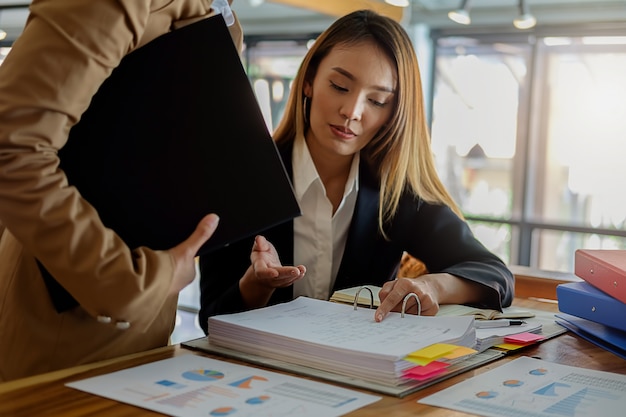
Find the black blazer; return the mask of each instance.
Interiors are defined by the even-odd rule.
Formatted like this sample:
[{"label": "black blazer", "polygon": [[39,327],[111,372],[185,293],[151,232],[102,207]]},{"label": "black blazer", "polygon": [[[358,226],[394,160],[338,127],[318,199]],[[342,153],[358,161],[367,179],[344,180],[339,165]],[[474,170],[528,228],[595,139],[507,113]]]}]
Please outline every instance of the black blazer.
[{"label": "black blazer", "polygon": [[[498,309],[511,305],[514,293],[514,279],[512,274],[500,259],[485,248],[473,235],[467,224],[459,218],[446,206],[429,204],[407,193],[401,199],[398,210],[392,221],[385,226],[389,240],[385,239],[379,231],[378,222],[379,185],[375,175],[362,158],[359,170],[359,191],[344,253],[333,290],[368,284],[381,286],[387,281],[395,279],[404,250],[422,261],[430,273],[447,273],[482,284],[490,288],[489,296],[479,307]],[[201,307],[199,317],[201,327],[207,332],[207,320],[209,316],[246,310],[239,289],[238,282],[249,266],[254,237],[250,237],[208,254],[200,257],[200,269]],[[293,265],[293,220],[262,232],[275,247],[283,265]],[[292,287],[276,289],[270,300],[270,305],[293,299]],[[279,149],[287,171],[293,179],[292,156],[292,143]]]}]

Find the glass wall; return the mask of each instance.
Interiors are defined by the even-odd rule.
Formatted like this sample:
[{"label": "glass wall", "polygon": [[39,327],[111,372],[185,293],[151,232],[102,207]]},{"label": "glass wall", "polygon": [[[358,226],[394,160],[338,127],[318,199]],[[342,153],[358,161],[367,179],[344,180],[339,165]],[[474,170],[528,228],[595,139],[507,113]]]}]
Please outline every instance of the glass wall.
[{"label": "glass wall", "polygon": [[[518,174],[523,168],[521,164],[526,151],[524,141],[520,141],[520,124],[517,119],[524,116],[526,107],[531,51],[530,45],[518,43],[487,43],[468,38],[442,38],[437,48],[432,126],[433,147],[439,172],[452,195],[469,219],[496,219],[509,222],[518,216],[523,185]],[[517,228],[512,224],[470,221],[475,234],[490,249],[507,261],[511,261],[511,239]]]},{"label": "glass wall", "polygon": [[579,248],[626,249],[626,191],[621,184],[626,178],[626,165],[622,161],[626,153],[626,107],[620,104],[626,90],[626,37],[615,36],[575,37],[570,36],[512,37],[490,35],[473,37],[446,36],[436,39],[436,53],[432,128],[433,146],[439,171],[470,222],[477,236],[508,263],[527,265],[544,269],[572,272],[574,251]]},{"label": "glass wall", "polygon": [[260,106],[263,113],[269,130],[273,131],[280,120],[284,111],[293,80],[300,64],[315,36],[316,35],[288,39],[256,38],[252,37],[246,39],[246,46],[244,54],[244,63]]}]

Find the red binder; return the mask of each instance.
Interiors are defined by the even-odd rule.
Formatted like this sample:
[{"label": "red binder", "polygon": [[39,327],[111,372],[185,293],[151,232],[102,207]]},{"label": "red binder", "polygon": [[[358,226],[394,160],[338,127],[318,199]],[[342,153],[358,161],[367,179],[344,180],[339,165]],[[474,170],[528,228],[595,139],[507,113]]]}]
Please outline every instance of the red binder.
[{"label": "red binder", "polygon": [[580,249],[575,252],[575,274],[587,282],[611,296],[625,303],[626,303],[626,250],[598,250]]}]

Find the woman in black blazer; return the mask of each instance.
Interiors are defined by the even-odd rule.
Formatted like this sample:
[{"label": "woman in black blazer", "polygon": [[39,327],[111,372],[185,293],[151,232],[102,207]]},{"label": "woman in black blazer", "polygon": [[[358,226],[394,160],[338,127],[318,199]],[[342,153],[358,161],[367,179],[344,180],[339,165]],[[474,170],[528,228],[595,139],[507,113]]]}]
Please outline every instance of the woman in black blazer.
[{"label": "woman in black blazer", "polygon": [[[357,11],[340,18],[320,36],[304,58],[294,82],[285,115],[274,136],[286,168],[291,177],[303,216],[265,231],[262,236],[246,239],[200,258],[201,286],[200,323],[206,333],[208,316],[241,311],[290,300],[299,295],[327,299],[338,289],[367,284],[382,286],[380,307],[376,310],[375,319],[380,322],[390,310],[398,310],[405,296],[412,292],[418,296],[422,314],[436,315],[440,304],[455,303],[498,309],[510,305],[513,298],[514,276],[499,258],[486,249],[474,236],[436,173],[424,111],[418,63],[410,38],[397,22],[371,11]],[[416,278],[396,278],[402,255],[405,251],[424,263],[429,273]],[[257,202],[261,204],[281,204],[277,202]]]}]

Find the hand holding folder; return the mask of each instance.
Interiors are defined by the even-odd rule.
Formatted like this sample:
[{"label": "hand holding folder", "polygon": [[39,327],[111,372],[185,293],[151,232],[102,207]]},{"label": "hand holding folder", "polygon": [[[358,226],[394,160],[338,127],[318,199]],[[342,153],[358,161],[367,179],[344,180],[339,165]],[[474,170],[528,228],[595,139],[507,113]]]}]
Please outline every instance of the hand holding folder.
[{"label": "hand holding folder", "polygon": [[[222,16],[217,15],[165,34],[126,56],[100,88],[78,124],[71,129],[67,143],[59,152],[61,166],[70,181],[97,210],[104,224],[117,232],[130,248],[145,246],[158,250],[171,248],[186,239],[205,215],[215,212],[220,218],[220,225],[211,239],[199,250],[200,255],[298,216],[300,211],[287,175]],[[259,201],[276,201],[274,206],[255,204]]]},{"label": "hand holding folder", "polygon": [[[201,219],[211,212],[220,216],[219,226],[209,240],[202,244],[196,254],[203,254],[296,217],[300,212],[290,181],[267,127],[229,32],[220,14],[167,33],[126,56],[100,87],[81,119],[70,131],[67,144],[59,151],[60,167],[65,172],[70,186],[76,187],[84,199],[95,208],[103,224],[114,231],[132,249],[143,246],[156,250],[169,250],[189,238]],[[62,312],[78,304],[40,263],[41,270],[56,310]],[[275,205],[257,205],[257,201],[276,201]]]}]

